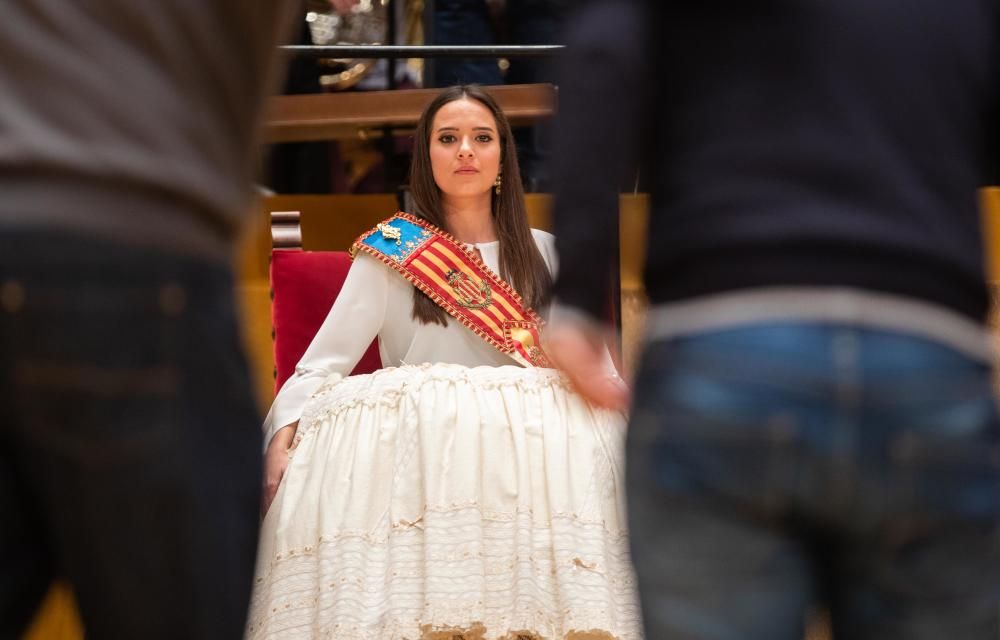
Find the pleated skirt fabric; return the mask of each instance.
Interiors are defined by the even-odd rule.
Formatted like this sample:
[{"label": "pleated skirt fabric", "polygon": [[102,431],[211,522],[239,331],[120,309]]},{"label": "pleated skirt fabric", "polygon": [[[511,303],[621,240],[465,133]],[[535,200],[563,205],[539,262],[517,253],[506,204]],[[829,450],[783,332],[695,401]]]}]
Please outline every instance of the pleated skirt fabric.
[{"label": "pleated skirt fabric", "polygon": [[263,524],[247,638],[364,640],[641,639],[640,611],[628,548],[624,502],[624,416],[587,405],[555,370],[513,367],[467,367],[440,364],[386,369],[367,375],[328,379],[305,407],[288,469]]}]

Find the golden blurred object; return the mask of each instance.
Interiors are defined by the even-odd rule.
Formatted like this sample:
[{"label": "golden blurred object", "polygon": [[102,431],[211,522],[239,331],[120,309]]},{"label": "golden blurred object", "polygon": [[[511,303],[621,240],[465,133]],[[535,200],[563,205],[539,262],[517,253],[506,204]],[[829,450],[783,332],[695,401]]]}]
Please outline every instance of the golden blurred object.
[{"label": "golden blurred object", "polygon": [[980,195],[983,223],[986,266],[986,273],[988,281],[992,283],[1000,283],[1000,187],[989,187],[981,190]]},{"label": "golden blurred object", "polygon": [[81,640],[84,636],[83,627],[77,611],[74,597],[68,585],[62,582],[54,582],[36,615],[34,622],[28,629],[22,640]]},{"label": "golden blurred object", "polygon": [[[381,44],[386,41],[388,24],[386,3],[381,0],[360,0],[347,15],[343,15],[332,9],[328,0],[308,0],[305,18],[313,44],[318,46],[339,45],[370,45]],[[374,66],[376,61],[372,59],[321,58],[317,62],[333,71],[320,77],[320,85],[327,90],[342,90],[354,87]]]}]

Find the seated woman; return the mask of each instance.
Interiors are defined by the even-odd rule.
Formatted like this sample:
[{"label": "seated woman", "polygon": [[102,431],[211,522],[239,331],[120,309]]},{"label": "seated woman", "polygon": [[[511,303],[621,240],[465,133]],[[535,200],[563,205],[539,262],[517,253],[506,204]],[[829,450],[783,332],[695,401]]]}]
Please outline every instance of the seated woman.
[{"label": "seated woman", "polygon": [[[394,215],[354,243],[355,260],[335,305],[291,377],[279,392],[267,420],[266,503],[248,638],[330,638],[340,640],[641,638],[640,617],[627,540],[623,492],[624,416],[587,405],[549,365],[538,335],[555,258],[551,235],[529,228],[509,124],[492,97],[474,86],[446,89],[428,107],[418,122],[410,180],[416,211]],[[346,377],[376,334],[384,369],[369,375]]]}]

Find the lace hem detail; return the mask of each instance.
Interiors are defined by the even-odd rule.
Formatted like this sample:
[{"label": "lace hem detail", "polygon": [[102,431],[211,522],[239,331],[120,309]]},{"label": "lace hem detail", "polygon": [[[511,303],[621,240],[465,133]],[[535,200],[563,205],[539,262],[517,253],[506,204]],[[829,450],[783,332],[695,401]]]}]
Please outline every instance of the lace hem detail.
[{"label": "lace hem detail", "polygon": [[367,536],[339,536],[272,558],[256,582],[248,638],[320,637],[341,640],[376,638],[388,640],[452,640],[456,635],[465,640],[506,640],[513,637],[636,640],[642,637],[635,586],[625,538],[611,539],[602,527],[557,519],[550,532],[538,532],[524,513],[517,522],[484,523],[478,510],[471,508],[427,517],[421,522],[393,528],[387,540],[376,544]]},{"label": "lace hem detail", "polygon": [[[272,568],[283,560],[291,558],[311,555],[317,553],[323,544],[335,544],[341,541],[351,539],[360,540],[373,547],[389,545],[392,534],[412,528],[423,530],[426,526],[425,519],[428,514],[437,514],[444,515],[472,510],[478,515],[480,522],[502,525],[516,523],[519,518],[525,521],[531,520],[530,530],[563,529],[577,527],[586,527],[592,531],[599,531],[605,543],[621,546],[628,544],[628,535],[626,531],[612,531],[606,527],[602,521],[587,519],[574,514],[553,514],[549,526],[541,526],[533,520],[531,511],[523,511],[510,513],[492,512],[483,510],[475,503],[464,505],[451,505],[443,507],[426,507],[424,514],[413,520],[400,519],[392,522],[386,527],[376,531],[354,530],[345,530],[319,535],[315,544],[283,548],[271,556],[269,564]],[[596,569],[596,564],[574,559],[574,564],[579,567],[592,570]],[[256,583],[260,584],[266,580],[270,572],[270,568],[266,573],[257,575]],[[258,573],[262,569],[258,565]]]}]

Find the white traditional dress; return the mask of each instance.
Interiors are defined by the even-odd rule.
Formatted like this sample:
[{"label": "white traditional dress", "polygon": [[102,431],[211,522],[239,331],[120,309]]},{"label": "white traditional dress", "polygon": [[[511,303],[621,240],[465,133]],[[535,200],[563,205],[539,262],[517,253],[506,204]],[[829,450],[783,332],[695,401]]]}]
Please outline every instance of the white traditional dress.
[{"label": "white traditional dress", "polygon": [[[420,323],[412,318],[413,288],[400,274],[363,252],[357,256],[335,305],[289,380],[283,385],[265,422],[267,442],[278,428],[300,420],[290,463],[263,524],[247,638],[326,638],[341,640],[641,639],[640,613],[627,542],[623,472],[624,416],[593,408],[580,399],[556,370],[523,367],[450,317],[447,326]],[[346,377],[376,334],[384,369],[369,375]],[[556,266],[552,235],[534,230],[533,236],[550,270]],[[489,268],[498,271],[498,242],[473,245]]]}]

